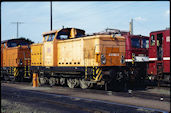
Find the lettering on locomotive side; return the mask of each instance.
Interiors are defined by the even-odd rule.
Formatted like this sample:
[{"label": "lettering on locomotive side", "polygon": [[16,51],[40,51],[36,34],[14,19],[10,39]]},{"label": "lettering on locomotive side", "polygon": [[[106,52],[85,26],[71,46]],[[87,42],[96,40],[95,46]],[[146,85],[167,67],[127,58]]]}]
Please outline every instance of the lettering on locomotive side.
[{"label": "lettering on locomotive side", "polygon": [[109,53],[109,56],[119,56],[119,53]]}]

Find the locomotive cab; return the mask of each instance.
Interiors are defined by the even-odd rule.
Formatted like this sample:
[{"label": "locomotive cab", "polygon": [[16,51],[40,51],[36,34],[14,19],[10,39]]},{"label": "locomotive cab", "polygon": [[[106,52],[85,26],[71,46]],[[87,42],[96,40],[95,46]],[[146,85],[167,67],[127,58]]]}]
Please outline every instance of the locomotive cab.
[{"label": "locomotive cab", "polygon": [[66,29],[62,29],[58,31],[58,34],[56,38],[59,39],[63,40],[68,39],[76,38],[83,37],[85,35],[85,31],[80,29],[72,28],[64,28]]},{"label": "locomotive cab", "polygon": [[[126,49],[127,53],[126,51],[126,62],[148,62],[148,51],[149,37],[138,35],[128,35],[124,36],[126,37],[126,44],[127,44]],[[134,58],[134,59],[131,58],[135,57]]]},{"label": "locomotive cab", "polygon": [[58,58],[56,57],[54,56],[56,56],[58,51],[57,52],[58,46],[58,41],[65,40],[67,40],[77,38],[84,36],[85,32],[84,30],[73,28],[62,28],[64,29],[56,30],[55,30],[48,32],[43,33],[43,52],[42,52],[44,56],[43,59],[44,62],[42,63],[46,66],[57,66],[57,62]]},{"label": "locomotive cab", "polygon": [[149,50],[149,66],[148,71],[149,79],[153,81],[158,81],[168,83],[170,83],[170,29],[168,29],[164,30],[154,31],[150,33],[150,37]]},{"label": "locomotive cab", "polygon": [[64,29],[49,31],[51,32],[44,32],[43,35],[43,41],[48,41],[59,40],[63,40],[75,38],[83,37],[85,35],[85,31],[80,29],[72,28],[62,28]]},{"label": "locomotive cab", "polygon": [[[126,38],[126,56],[125,61],[127,66],[131,68],[130,69],[129,73],[131,77],[135,80],[135,84],[145,85],[144,84],[144,82],[147,76],[146,77],[147,73],[147,68],[148,64],[147,64],[149,60],[148,55],[148,51],[149,37],[140,35],[133,35],[127,34],[123,36],[127,37]],[[139,83],[142,82],[142,84]]]}]

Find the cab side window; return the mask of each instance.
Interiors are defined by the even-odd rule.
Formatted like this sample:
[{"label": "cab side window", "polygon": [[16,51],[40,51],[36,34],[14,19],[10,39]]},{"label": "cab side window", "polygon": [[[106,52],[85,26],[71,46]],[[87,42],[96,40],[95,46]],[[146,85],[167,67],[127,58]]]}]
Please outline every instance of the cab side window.
[{"label": "cab side window", "polygon": [[149,48],[149,40],[147,39],[142,39],[142,46],[141,44],[142,47],[140,48]]},{"label": "cab side window", "polygon": [[51,34],[50,33],[48,40],[46,41],[53,41],[54,37],[55,37],[55,33]]},{"label": "cab side window", "polygon": [[151,35],[151,43],[150,41],[151,44],[149,45],[154,46],[155,44],[155,39],[154,35]]},{"label": "cab side window", "polygon": [[47,40],[49,35],[44,35],[44,41],[46,41]]},{"label": "cab side window", "polygon": [[58,33],[57,39],[64,40],[69,39],[69,33],[67,32],[61,32],[63,31],[59,32]]},{"label": "cab side window", "polygon": [[140,40],[137,38],[131,38],[131,46],[134,48],[140,48]]},{"label": "cab side window", "polygon": [[17,45],[17,43],[15,42],[8,42],[7,45],[9,47],[16,47]]}]

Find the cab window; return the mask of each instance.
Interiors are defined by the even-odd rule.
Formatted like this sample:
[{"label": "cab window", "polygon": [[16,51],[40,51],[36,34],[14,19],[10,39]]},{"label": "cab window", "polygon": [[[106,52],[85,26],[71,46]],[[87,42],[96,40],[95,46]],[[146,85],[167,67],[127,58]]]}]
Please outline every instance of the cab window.
[{"label": "cab window", "polygon": [[48,36],[49,35],[44,35],[44,39],[47,40]]},{"label": "cab window", "polygon": [[28,43],[26,42],[21,42],[17,45],[28,45]]},{"label": "cab window", "polygon": [[137,38],[132,38],[131,40],[131,44],[132,48],[140,48],[140,40]]},{"label": "cab window", "polygon": [[142,39],[142,48],[149,48],[149,40],[147,39]]},{"label": "cab window", "polygon": [[10,47],[16,47],[17,45],[17,43],[15,42],[11,42],[7,43],[7,46]]},{"label": "cab window", "polygon": [[76,37],[77,38],[85,36],[80,32],[77,32]]},{"label": "cab window", "polygon": [[57,39],[64,40],[69,39],[69,32],[61,32],[63,31],[59,32],[58,33]]},{"label": "cab window", "polygon": [[68,39],[68,35],[60,35],[59,38],[63,40],[66,39]]},{"label": "cab window", "polygon": [[48,40],[46,41],[53,41],[54,37],[55,37],[55,33],[51,34],[50,33]]},{"label": "cab window", "polygon": [[155,44],[155,39],[154,35],[151,35],[151,43],[150,41],[151,44],[149,45],[154,46]]}]

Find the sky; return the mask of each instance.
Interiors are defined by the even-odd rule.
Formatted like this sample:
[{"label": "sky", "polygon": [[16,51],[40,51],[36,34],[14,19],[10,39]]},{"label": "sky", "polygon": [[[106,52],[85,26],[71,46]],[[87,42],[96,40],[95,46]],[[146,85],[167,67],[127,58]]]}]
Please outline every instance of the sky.
[{"label": "sky", "polygon": [[[123,2],[117,1],[90,1],[84,2],[80,1],[76,2],[72,1],[69,2],[56,1],[52,2],[53,24],[53,30],[61,29],[62,26],[67,27],[73,27],[85,30],[88,35],[95,32],[99,32],[105,30],[106,28],[110,28],[124,30],[129,31],[129,23],[133,18],[133,33],[148,36],[151,31],[162,30],[167,28],[165,27],[170,27],[170,5],[169,1],[121,1]],[[42,42],[42,33],[50,31],[50,2],[1,2],[1,40],[6,40],[18,37],[17,36],[17,25],[11,22],[24,22],[21,24],[19,24],[19,37],[24,37],[28,38],[36,43]]]}]

